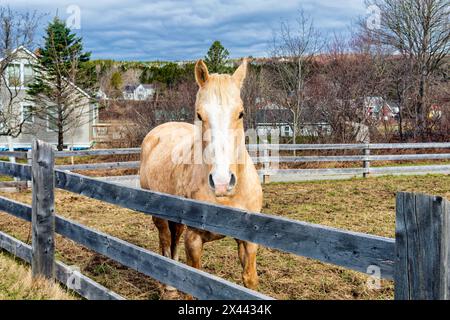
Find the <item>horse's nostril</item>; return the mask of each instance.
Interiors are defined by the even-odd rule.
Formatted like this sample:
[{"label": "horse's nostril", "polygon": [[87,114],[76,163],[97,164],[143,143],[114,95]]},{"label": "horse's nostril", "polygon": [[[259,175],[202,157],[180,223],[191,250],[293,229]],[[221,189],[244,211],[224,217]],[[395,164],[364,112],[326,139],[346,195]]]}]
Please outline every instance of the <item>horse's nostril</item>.
[{"label": "horse's nostril", "polygon": [[209,186],[212,187],[210,188],[214,190],[215,188],[214,180],[213,179],[212,174],[209,174],[209,179],[208,177]]},{"label": "horse's nostril", "polygon": [[235,187],[236,183],[236,176],[232,173],[231,172],[231,176],[229,184],[229,188],[230,190]]}]

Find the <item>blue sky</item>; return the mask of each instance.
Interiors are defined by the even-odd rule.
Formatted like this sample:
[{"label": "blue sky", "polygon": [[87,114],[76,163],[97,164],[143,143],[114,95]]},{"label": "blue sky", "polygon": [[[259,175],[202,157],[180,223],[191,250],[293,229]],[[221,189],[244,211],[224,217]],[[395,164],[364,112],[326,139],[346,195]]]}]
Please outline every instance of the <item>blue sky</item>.
[{"label": "blue sky", "polygon": [[351,23],[367,12],[363,0],[264,0],[260,1],[250,0],[168,0],[164,1],[156,0],[103,0],[1,0],[0,5],[7,5],[19,11],[32,10],[49,14],[42,19],[45,24],[57,13],[62,19],[68,19],[72,15],[66,11],[74,5],[80,9],[80,29],[76,31],[83,37],[86,49],[93,52],[93,58],[100,58],[122,60],[193,60],[204,56],[211,43],[215,40],[220,40],[229,50],[232,57],[253,56],[258,57],[267,56],[270,42],[281,21],[294,21],[299,9],[303,8],[314,20],[315,26],[325,35],[348,32]]}]

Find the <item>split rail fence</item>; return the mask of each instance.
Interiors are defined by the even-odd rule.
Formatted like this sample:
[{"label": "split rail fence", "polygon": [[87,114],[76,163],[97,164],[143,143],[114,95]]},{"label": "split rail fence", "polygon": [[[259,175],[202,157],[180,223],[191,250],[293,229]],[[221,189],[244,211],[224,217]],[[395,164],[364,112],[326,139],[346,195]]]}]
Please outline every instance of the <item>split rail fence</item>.
[{"label": "split rail fence", "polygon": [[139,272],[200,299],[272,299],[265,295],[170,259],[107,234],[95,230],[56,214],[54,204],[55,188],[64,190],[140,212],[147,215],[155,216],[193,227],[256,243],[261,245],[369,274],[376,277],[395,280],[395,299],[450,299],[450,293],[450,241],[450,203],[442,197],[398,192],[396,208],[396,239],[338,229],[264,214],[247,212],[233,208],[204,203],[198,201],[141,189],[128,187],[69,172],[54,167],[54,159],[59,155],[50,145],[40,141],[34,141],[30,164],[23,164],[0,161],[0,174],[32,181],[33,202],[30,206],[0,196],[0,210],[31,223],[32,240],[31,246],[0,231],[0,247],[31,264],[33,274],[56,279],[87,299],[124,299],[119,295],[111,291],[70,267],[55,259],[55,232],[91,250]]}]

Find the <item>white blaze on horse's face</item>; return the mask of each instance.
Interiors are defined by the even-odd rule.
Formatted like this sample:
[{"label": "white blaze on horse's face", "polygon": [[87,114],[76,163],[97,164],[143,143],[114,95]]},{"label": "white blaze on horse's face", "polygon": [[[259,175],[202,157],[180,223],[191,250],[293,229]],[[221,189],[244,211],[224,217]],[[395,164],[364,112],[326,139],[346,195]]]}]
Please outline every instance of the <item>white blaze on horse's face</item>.
[{"label": "white blaze on horse's face", "polygon": [[240,91],[246,72],[247,62],[245,61],[236,71],[233,76],[213,74],[209,75],[206,65],[201,60],[197,62],[195,70],[196,79],[200,88],[197,95],[196,106],[196,113],[197,123],[202,126],[203,138],[203,154],[206,162],[210,167],[210,171],[207,178],[210,187],[217,197],[228,196],[232,195],[234,189],[238,182],[236,172],[240,154],[239,149],[242,145],[244,136],[243,123],[243,105],[240,96]]}]

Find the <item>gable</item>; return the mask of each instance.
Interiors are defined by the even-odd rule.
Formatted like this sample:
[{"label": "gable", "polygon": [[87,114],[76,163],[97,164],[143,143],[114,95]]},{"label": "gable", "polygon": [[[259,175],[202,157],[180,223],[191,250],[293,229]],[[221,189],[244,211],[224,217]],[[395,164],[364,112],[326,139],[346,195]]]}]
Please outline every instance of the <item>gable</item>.
[{"label": "gable", "polygon": [[[33,64],[37,63],[37,56],[32,52],[26,48],[22,46],[17,48],[12,51],[12,55],[13,54],[17,56],[10,62],[13,64],[17,63],[18,64],[22,63],[25,64]],[[72,86],[83,95],[90,99],[91,99],[91,96],[81,88],[70,82],[68,83]],[[0,61],[4,61],[4,58],[1,58]]]}]

